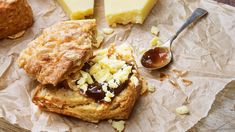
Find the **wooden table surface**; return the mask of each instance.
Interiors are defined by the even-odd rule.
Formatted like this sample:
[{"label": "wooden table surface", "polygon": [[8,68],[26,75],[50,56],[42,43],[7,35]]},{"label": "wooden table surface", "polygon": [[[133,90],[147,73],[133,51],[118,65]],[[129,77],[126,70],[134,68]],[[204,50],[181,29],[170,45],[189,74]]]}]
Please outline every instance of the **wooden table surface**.
[{"label": "wooden table surface", "polygon": [[[197,123],[193,128],[188,131],[191,132],[235,132],[235,81],[226,86],[226,88],[221,92],[220,92],[215,101],[210,111],[208,116]],[[28,132],[28,130],[23,129],[16,125],[13,125],[1,118],[0,119],[0,132]],[[216,0],[216,1],[228,4],[232,6],[235,6],[235,0]]]}]

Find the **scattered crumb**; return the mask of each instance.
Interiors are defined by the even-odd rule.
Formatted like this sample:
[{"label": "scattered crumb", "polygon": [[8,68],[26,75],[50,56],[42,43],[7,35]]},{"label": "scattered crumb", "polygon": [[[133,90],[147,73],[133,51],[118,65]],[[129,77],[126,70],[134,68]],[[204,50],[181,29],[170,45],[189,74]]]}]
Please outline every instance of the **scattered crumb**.
[{"label": "scattered crumb", "polygon": [[112,121],[111,118],[110,120],[109,118],[108,123],[110,123],[111,125]]},{"label": "scattered crumb", "polygon": [[184,115],[189,114],[189,110],[187,106],[184,105],[176,108],[176,113],[180,115]]},{"label": "scattered crumb", "polygon": [[141,91],[141,95],[145,95],[143,94],[147,93],[148,89],[147,83],[142,77],[141,81],[142,79],[142,86]]},{"label": "scattered crumb", "polygon": [[175,88],[179,88],[179,86],[177,82],[175,80],[169,79],[170,84],[172,84]]},{"label": "scattered crumb", "polygon": [[186,86],[190,86],[193,82],[189,80],[183,79],[182,80],[183,84]]},{"label": "scattered crumb", "polygon": [[115,31],[111,28],[103,28],[103,33],[107,35],[109,35],[113,33]]},{"label": "scattered crumb", "polygon": [[22,31],[10,36],[7,37],[10,39],[16,39],[21,37],[25,34],[25,30]]},{"label": "scattered crumb", "polygon": [[149,83],[148,84],[148,91],[152,93],[155,92],[156,88],[155,90],[155,86]]},{"label": "scattered crumb", "polygon": [[157,36],[158,36],[160,31],[159,30],[156,26],[152,26],[151,29],[151,33]]},{"label": "scattered crumb", "polygon": [[188,72],[189,71],[182,71],[174,69],[171,71],[174,72],[177,76],[181,77],[186,75]]},{"label": "scattered crumb", "polygon": [[150,46],[152,47],[160,45],[159,44],[159,38],[158,37],[154,37],[150,42]]},{"label": "scattered crumb", "polygon": [[112,127],[119,132],[122,132],[124,130],[125,126],[125,121],[119,120],[121,121],[118,121],[108,120],[109,123],[112,124]]},{"label": "scattered crumb", "polygon": [[165,73],[161,72],[160,73],[160,81],[162,81],[167,78],[169,78],[169,75]]}]

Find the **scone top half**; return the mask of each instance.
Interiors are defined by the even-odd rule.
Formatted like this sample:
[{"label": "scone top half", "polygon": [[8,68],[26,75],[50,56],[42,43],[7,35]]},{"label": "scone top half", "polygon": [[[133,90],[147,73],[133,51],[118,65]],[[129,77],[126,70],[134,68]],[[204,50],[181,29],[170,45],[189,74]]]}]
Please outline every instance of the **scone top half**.
[{"label": "scone top half", "polygon": [[128,119],[131,112],[137,99],[139,98],[142,84],[135,61],[133,55],[131,46],[126,44],[117,47],[113,45],[106,49],[102,49],[94,52],[94,54],[84,65],[81,70],[77,72],[72,74],[61,84],[55,87],[51,85],[39,85],[36,89],[35,94],[33,98],[33,102],[38,105],[42,109],[48,111],[54,112],[79,118],[83,120],[96,123],[101,120],[110,119]]},{"label": "scone top half", "polygon": [[69,75],[74,72],[79,71],[83,65],[92,55],[92,45],[95,43],[96,23],[94,19],[89,20],[69,21],[60,22],[48,28],[44,29],[43,33],[37,38],[28,44],[28,47],[22,51],[18,59],[18,63],[20,67],[24,69],[29,75],[36,79],[42,84],[53,84],[54,86],[63,81]]}]

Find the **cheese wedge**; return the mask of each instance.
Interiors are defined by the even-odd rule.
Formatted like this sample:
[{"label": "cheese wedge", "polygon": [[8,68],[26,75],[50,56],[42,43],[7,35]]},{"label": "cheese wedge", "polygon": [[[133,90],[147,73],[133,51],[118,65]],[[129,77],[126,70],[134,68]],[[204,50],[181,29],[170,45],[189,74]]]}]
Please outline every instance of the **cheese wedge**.
[{"label": "cheese wedge", "polygon": [[87,16],[93,15],[94,9],[94,0],[58,0],[58,1],[63,8],[65,12],[69,15],[70,19],[75,20],[82,19],[86,17]]},{"label": "cheese wedge", "polygon": [[142,24],[149,13],[154,6],[156,4],[157,0],[104,0],[105,2],[105,16],[107,21],[109,25],[114,25],[118,23],[121,24],[135,23],[139,23]]}]

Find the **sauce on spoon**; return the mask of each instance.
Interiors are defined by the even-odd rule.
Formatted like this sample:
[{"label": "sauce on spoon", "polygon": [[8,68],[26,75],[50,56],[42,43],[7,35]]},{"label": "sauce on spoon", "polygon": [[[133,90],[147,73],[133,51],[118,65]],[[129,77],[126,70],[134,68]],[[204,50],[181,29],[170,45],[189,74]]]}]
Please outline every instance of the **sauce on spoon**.
[{"label": "sauce on spoon", "polygon": [[169,52],[168,48],[160,47],[156,47],[153,49],[151,49],[144,53],[144,54],[141,60],[141,64],[145,67],[148,68],[152,68],[161,67],[167,63],[169,62],[168,54]]}]

